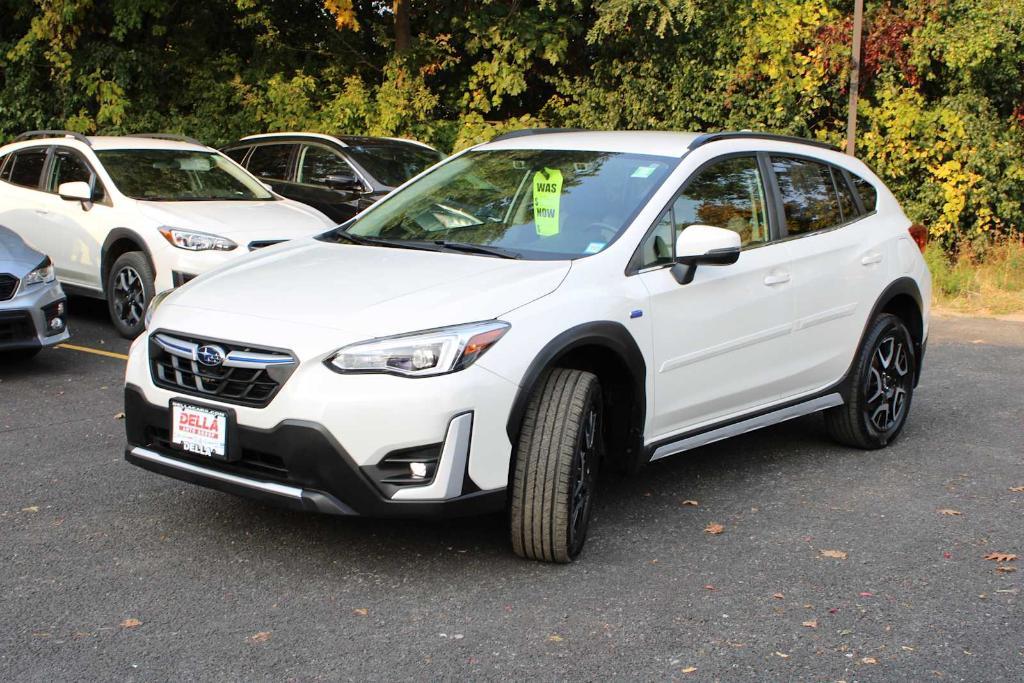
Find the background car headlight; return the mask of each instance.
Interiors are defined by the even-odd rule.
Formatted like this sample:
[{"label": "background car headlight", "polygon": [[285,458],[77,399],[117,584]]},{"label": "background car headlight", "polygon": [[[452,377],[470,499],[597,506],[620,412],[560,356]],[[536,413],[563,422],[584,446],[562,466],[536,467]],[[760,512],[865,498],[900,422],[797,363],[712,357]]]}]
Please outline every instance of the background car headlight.
[{"label": "background car headlight", "polygon": [[174,290],[172,289],[168,289],[156,294],[149,303],[144,314],[144,325],[147,330],[149,328],[153,314],[166,297]]},{"label": "background car headlight", "polygon": [[365,341],[343,347],[327,358],[325,362],[333,370],[344,373],[386,373],[414,377],[439,375],[457,371],[469,366],[499,340],[510,329],[510,323],[495,320],[448,327]]},{"label": "background car headlight", "polygon": [[55,281],[55,275],[51,260],[47,256],[38,266],[22,278],[22,285],[25,286],[36,284],[43,284]]},{"label": "background car headlight", "polygon": [[228,251],[236,248],[237,244],[226,238],[203,232],[163,226],[159,228],[160,232],[170,244],[179,248],[193,251],[214,250]]}]

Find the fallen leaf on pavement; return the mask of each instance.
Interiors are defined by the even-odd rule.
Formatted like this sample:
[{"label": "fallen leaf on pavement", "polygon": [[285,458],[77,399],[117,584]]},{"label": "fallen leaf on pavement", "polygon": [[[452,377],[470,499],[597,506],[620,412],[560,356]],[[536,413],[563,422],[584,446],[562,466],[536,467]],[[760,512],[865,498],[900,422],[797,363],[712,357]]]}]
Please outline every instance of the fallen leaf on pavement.
[{"label": "fallen leaf on pavement", "polygon": [[1011,553],[997,552],[992,552],[982,558],[986,560],[1000,562],[1008,562],[1017,560],[1017,555]]},{"label": "fallen leaf on pavement", "polygon": [[710,522],[705,529],[705,533],[706,532],[713,535],[718,535],[722,533],[725,528],[722,524],[715,522]]},{"label": "fallen leaf on pavement", "polygon": [[774,654],[779,657],[784,659],[789,658],[790,655],[777,651]]},{"label": "fallen leaf on pavement", "polygon": [[353,611],[353,615],[357,616],[364,617],[368,616],[368,608],[354,608]]},{"label": "fallen leaf on pavement", "polygon": [[827,557],[837,559],[847,559],[847,554],[845,551],[837,550],[821,550],[820,553],[823,557]]},{"label": "fallen leaf on pavement", "polygon": [[695,507],[699,506],[699,502],[695,500],[684,500],[679,504],[682,506],[686,506]]},{"label": "fallen leaf on pavement", "polygon": [[550,642],[561,642],[565,639],[563,637],[557,634],[553,634],[548,636],[547,640]]},{"label": "fallen leaf on pavement", "polygon": [[123,412],[119,412],[114,415],[114,419],[120,420],[125,419],[125,413]]},{"label": "fallen leaf on pavement", "polygon": [[945,516],[961,516],[962,512],[952,509],[939,509],[937,512]]},{"label": "fallen leaf on pavement", "polygon": [[861,659],[861,662],[865,664],[872,665],[877,664],[877,660],[875,658],[871,657],[865,657]]},{"label": "fallen leaf on pavement", "polygon": [[34,505],[32,506],[25,507],[20,510],[23,512],[27,512],[34,513],[39,511],[39,507]]},{"label": "fallen leaf on pavement", "polygon": [[704,585],[704,589],[711,591],[717,591],[718,589],[714,586],[710,584]]},{"label": "fallen leaf on pavement", "polygon": [[780,593],[776,593],[771,596],[775,599],[784,599],[784,594]]},{"label": "fallen leaf on pavement", "polygon": [[1017,571],[1016,567],[1008,566],[998,566],[995,571],[999,573],[1011,573]]},{"label": "fallen leaf on pavement", "polygon": [[1013,487],[1009,488],[1010,492],[1020,493],[1024,493],[1024,486],[1015,486],[1017,487]]},{"label": "fallen leaf on pavement", "polygon": [[680,670],[682,671],[680,672],[687,674],[697,671],[697,667],[691,666]]},{"label": "fallen leaf on pavement", "polygon": [[811,620],[802,622],[802,626],[809,628],[817,628],[818,624],[817,625],[817,620]]},{"label": "fallen leaf on pavement", "polygon": [[915,648],[908,646],[901,646],[901,649],[905,651],[911,652],[915,651]]},{"label": "fallen leaf on pavement", "polygon": [[120,622],[120,627],[127,629],[134,628],[138,627],[142,625],[141,621],[135,618],[127,618]]},{"label": "fallen leaf on pavement", "polygon": [[267,642],[271,637],[271,632],[267,631],[262,631],[254,634],[247,639],[249,643],[260,643]]},{"label": "fallen leaf on pavement", "polygon": [[859,593],[860,597],[873,597],[873,593],[869,592],[863,592]]}]

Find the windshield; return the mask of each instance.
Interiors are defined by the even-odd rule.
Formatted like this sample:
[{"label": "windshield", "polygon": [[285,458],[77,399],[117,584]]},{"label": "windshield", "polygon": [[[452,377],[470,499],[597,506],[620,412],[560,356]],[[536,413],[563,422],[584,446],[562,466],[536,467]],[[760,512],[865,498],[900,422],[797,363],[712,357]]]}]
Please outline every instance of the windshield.
[{"label": "windshield", "polygon": [[396,187],[444,158],[440,152],[416,145],[399,143],[391,144],[350,145],[345,149],[353,158],[358,163],[380,183],[390,187]]},{"label": "windshield", "polygon": [[395,243],[417,243],[477,245],[507,252],[523,258],[542,259],[576,258],[600,252],[621,233],[679,161],[675,158],[608,152],[537,150],[472,151],[452,160],[376,206],[347,227],[347,234],[359,237],[376,238]]},{"label": "windshield", "polygon": [[187,150],[110,150],[97,152],[97,156],[121,193],[133,199],[155,201],[237,201],[270,200],[274,198],[260,183],[219,153]]}]

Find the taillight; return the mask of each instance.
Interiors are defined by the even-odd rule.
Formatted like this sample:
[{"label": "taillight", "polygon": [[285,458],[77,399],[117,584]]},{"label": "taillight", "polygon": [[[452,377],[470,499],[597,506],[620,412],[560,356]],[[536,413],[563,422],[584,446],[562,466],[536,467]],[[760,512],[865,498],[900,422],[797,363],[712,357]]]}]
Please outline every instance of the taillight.
[{"label": "taillight", "polygon": [[928,230],[923,224],[915,223],[909,227],[908,232],[921,251],[924,252],[927,245],[928,237]]}]

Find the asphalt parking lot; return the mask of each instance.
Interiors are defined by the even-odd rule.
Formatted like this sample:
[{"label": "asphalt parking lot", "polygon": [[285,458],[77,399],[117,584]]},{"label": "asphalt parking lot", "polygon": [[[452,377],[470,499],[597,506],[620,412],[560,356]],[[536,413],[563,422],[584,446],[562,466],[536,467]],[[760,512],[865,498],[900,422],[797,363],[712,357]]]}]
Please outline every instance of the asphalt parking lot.
[{"label": "asphalt parking lot", "polygon": [[[904,436],[886,451],[856,452],[830,444],[818,416],[802,419],[660,462],[630,479],[605,481],[585,554],[574,566],[546,566],[513,557],[498,516],[441,523],[330,518],[290,512],[153,475],[123,462],[122,389],[124,343],[108,326],[102,304],[72,299],[73,344],[116,355],[62,349],[48,351],[26,366],[0,366],[0,675],[4,680],[353,680],[466,678],[752,680],[1021,680],[1024,676],[1024,532],[1024,478],[1024,323],[949,318],[935,320],[925,370]],[[991,552],[1018,553],[1022,560],[999,563],[983,558]],[[717,535],[704,531],[713,522],[725,528]]]}]

